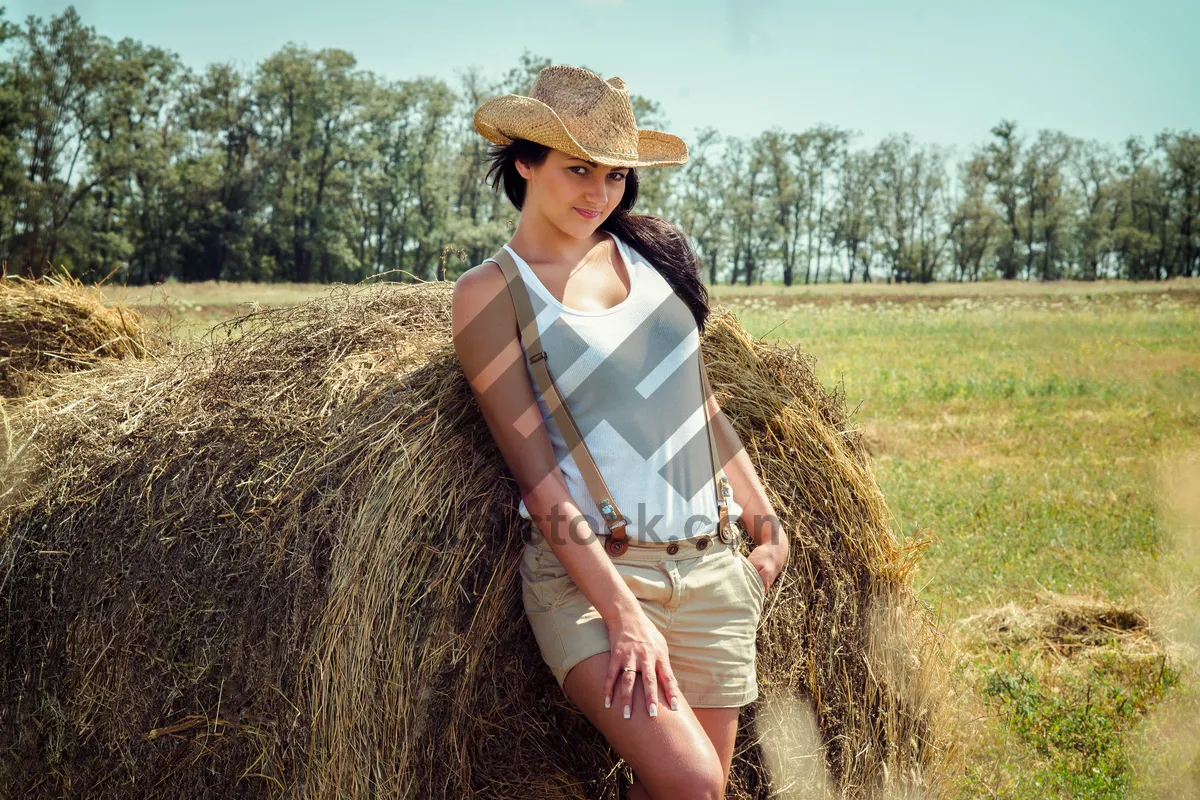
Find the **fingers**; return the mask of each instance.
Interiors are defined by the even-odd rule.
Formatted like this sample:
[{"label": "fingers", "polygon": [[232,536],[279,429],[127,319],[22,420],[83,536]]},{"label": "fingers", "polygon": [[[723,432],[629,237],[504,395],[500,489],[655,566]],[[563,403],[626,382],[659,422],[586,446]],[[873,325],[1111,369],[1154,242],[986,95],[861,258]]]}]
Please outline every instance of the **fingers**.
[{"label": "fingers", "polygon": [[610,652],[610,658],[604,688],[604,693],[605,697],[604,704],[606,709],[611,707],[611,703],[614,685],[617,678],[621,673],[621,668],[624,662],[625,656],[621,654],[614,648]]},{"label": "fingers", "polygon": [[610,708],[615,690],[618,701],[623,710],[623,716],[628,719],[631,715],[632,692],[638,673],[634,654],[612,649],[605,684],[605,708]]},{"label": "fingers", "polygon": [[658,714],[658,679],[656,662],[652,659],[647,659],[642,666],[643,691],[648,715],[655,718]]},{"label": "fingers", "polygon": [[771,569],[760,567],[757,563],[747,557],[751,564],[755,567],[758,577],[764,588],[764,592],[769,591],[771,585],[774,579],[768,579]]},{"label": "fingers", "polygon": [[611,708],[614,693],[625,719],[631,718],[633,697],[637,679],[641,676],[647,712],[650,717],[657,717],[661,701],[666,702],[672,710],[679,711],[681,693],[667,657],[655,658],[653,653],[643,655],[639,661],[636,653],[620,653],[612,650],[605,682],[605,708]]},{"label": "fingers", "polygon": [[674,671],[671,667],[671,663],[666,661],[661,661],[659,664],[659,680],[662,681],[662,690],[666,697],[667,703],[671,705],[671,711],[679,711],[679,706],[683,704],[683,692],[679,690],[679,685],[674,676]]},{"label": "fingers", "polygon": [[671,710],[678,711],[680,707],[680,700],[683,696],[668,660],[664,659],[659,661],[657,665],[658,675],[658,681],[662,686],[664,698],[668,703]]},{"label": "fingers", "polygon": [[621,701],[622,712],[625,719],[629,719],[631,715],[632,699],[634,687],[639,673],[634,662],[629,663],[629,669],[625,669],[620,673],[618,690]]}]

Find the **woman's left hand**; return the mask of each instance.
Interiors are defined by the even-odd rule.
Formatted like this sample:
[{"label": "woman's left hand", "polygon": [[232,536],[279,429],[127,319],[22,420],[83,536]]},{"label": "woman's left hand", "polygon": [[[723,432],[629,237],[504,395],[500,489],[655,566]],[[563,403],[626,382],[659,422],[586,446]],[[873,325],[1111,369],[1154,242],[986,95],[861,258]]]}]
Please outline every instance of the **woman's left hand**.
[{"label": "woman's left hand", "polygon": [[756,546],[747,557],[757,570],[765,586],[765,591],[769,591],[775,580],[782,571],[788,560],[790,547],[786,539],[779,543],[769,543]]}]

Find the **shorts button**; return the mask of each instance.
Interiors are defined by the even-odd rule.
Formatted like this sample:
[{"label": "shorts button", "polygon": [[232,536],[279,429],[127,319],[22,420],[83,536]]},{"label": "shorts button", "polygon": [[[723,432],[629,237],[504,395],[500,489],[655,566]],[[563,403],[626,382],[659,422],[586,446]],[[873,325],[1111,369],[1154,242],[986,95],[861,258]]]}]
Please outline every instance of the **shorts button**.
[{"label": "shorts button", "polygon": [[695,545],[696,549],[700,551],[706,550],[710,543],[710,539],[707,537],[703,537],[698,539]]},{"label": "shorts button", "polygon": [[674,555],[678,553],[679,549],[679,545],[675,542],[671,542],[666,548],[666,552],[670,555]]}]

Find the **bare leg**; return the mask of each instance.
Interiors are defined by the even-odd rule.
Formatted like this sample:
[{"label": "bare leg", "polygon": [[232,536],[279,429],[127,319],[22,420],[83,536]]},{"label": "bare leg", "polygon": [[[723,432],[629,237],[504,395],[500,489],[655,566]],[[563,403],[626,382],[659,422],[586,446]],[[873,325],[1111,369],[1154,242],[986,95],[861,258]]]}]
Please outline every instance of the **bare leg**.
[{"label": "bare leg", "polygon": [[[717,752],[721,762],[725,778],[722,793],[727,785],[732,761],[740,708],[693,708],[692,710],[701,724]],[[652,800],[635,774],[635,781],[631,785],[627,793],[627,800]]]},{"label": "bare leg", "polygon": [[730,774],[740,712],[740,708],[692,708],[717,752],[721,762],[724,781],[722,788],[722,797]]},{"label": "bare leg", "polygon": [[677,712],[662,704],[657,718],[647,714],[641,676],[635,684],[631,705],[631,719],[624,719],[619,705],[615,701],[610,709],[604,708],[603,693],[610,653],[604,652],[585,659],[570,670],[564,683],[564,690],[570,699],[600,731],[615,750],[633,769],[638,778],[630,796],[639,800],[686,797],[690,800],[719,800],[723,795],[724,777],[721,772],[721,760],[698,717],[683,697]]}]

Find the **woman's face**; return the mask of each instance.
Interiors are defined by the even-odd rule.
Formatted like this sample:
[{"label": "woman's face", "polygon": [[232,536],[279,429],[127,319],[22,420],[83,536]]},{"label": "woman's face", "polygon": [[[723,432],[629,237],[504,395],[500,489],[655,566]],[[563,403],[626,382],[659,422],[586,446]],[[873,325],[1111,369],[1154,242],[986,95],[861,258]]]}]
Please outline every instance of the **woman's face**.
[{"label": "woman's face", "polygon": [[518,160],[516,165],[519,173],[527,182],[523,209],[535,208],[552,223],[568,234],[581,238],[588,238],[616,208],[624,195],[625,180],[630,168],[610,167],[572,156],[552,148],[541,165],[532,168]]}]

